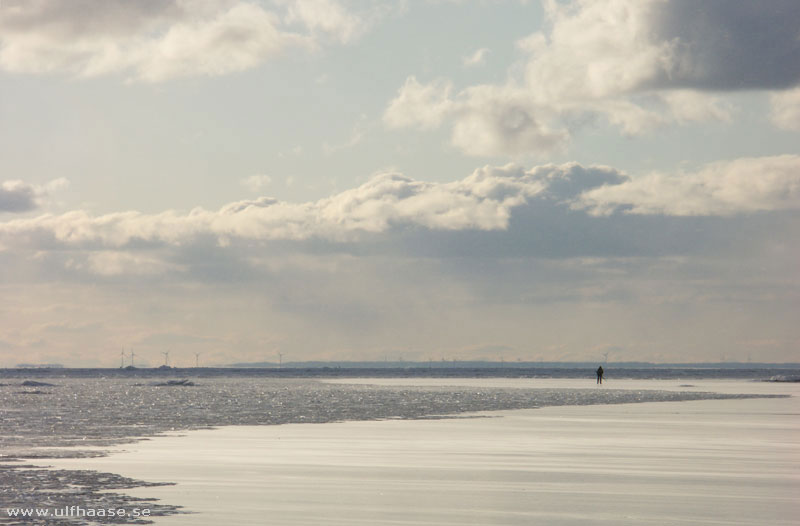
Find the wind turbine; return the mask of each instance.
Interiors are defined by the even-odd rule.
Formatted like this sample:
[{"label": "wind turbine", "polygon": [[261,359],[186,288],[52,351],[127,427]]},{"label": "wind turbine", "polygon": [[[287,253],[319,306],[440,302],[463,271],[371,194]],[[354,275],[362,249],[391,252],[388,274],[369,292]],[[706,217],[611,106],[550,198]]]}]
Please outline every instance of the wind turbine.
[{"label": "wind turbine", "polygon": [[125,356],[124,347],[121,351],[121,363],[120,368],[124,368],[124,362]]},{"label": "wind turbine", "polygon": [[279,367],[277,368],[281,369],[282,367],[282,358],[283,354],[279,352],[278,354],[279,358]]},{"label": "wind turbine", "polygon": [[134,365],[134,357],[136,356],[132,348],[130,352],[131,362],[131,367],[135,366]]},{"label": "wind turbine", "polygon": [[169,352],[171,351],[166,351],[161,353],[165,356],[165,366],[169,367]]},{"label": "wind turbine", "polygon": [[608,356],[610,353],[610,351],[606,351],[608,352],[603,353],[604,359],[604,363],[607,364],[608,362]]},{"label": "wind turbine", "polygon": [[195,353],[196,359],[196,363],[195,367],[199,367],[199,357],[201,353]]}]

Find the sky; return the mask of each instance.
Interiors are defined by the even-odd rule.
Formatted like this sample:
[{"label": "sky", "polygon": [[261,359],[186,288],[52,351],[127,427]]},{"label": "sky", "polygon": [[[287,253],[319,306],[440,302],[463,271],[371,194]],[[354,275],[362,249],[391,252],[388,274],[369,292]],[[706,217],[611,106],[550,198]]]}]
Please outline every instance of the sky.
[{"label": "sky", "polygon": [[30,363],[115,367],[133,349],[137,365],[161,365],[168,350],[172,365],[309,360],[478,360],[505,361],[800,362],[800,4],[794,0],[542,0],[352,0],[0,0],[0,368]]}]

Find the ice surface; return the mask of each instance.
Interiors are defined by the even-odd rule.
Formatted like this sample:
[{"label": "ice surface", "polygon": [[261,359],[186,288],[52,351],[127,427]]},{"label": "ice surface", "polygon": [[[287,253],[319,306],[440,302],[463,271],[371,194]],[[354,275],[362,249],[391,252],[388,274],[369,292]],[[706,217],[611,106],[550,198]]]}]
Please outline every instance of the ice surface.
[{"label": "ice surface", "polygon": [[[31,386],[24,391],[18,382],[0,387],[0,459],[22,458],[89,457],[102,453],[97,449],[171,431],[180,431],[220,426],[232,426],[430,418],[476,411],[493,411],[554,406],[735,398],[747,397],[751,393],[772,396],[763,386],[779,386],[774,383],[742,384],[725,392],[702,392],[704,388],[680,388],[675,380],[669,384],[644,381],[612,383],[601,387],[595,386],[592,380],[512,379],[463,379],[410,381],[383,379],[383,386],[368,382],[328,383],[306,379],[287,379],[246,376],[193,378],[194,385],[154,385],[139,378],[57,378],[48,386]],[[5,462],[0,469],[0,496],[4,502],[36,507],[59,492],[68,491],[84,505],[96,498],[90,495],[103,479],[77,470],[72,477],[67,470],[55,477]],[[172,478],[145,476],[143,480],[168,481]],[[19,485],[26,480],[25,492]]]},{"label": "ice surface", "polygon": [[722,394],[692,390],[652,390],[645,381],[638,389],[597,388],[590,380],[573,380],[566,384],[554,384],[549,380],[516,379],[504,386],[498,378],[483,386],[480,379],[440,380],[422,380],[413,386],[415,379],[382,380],[383,385],[344,383],[324,383],[314,380],[235,377],[197,379],[194,385],[150,385],[131,378],[63,378],[34,397],[14,386],[0,387],[0,447],[2,454],[27,456],[31,447],[95,446],[109,445],[131,438],[149,436],[167,431],[226,425],[257,425],[393,418],[419,418],[434,415],[449,415],[471,411],[484,411],[564,405],[606,404],[723,398],[744,396],[737,393]]},{"label": "ice surface", "polygon": [[[129,451],[98,459],[55,461],[59,467],[86,465],[139,478],[174,480],[178,485],[131,493],[154,495],[198,513],[159,518],[156,524],[202,526],[223,524],[452,526],[459,524],[572,526],[590,524],[616,525],[669,524],[716,525],[797,525],[800,514],[800,404],[798,397],[788,398],[547,407],[541,409],[482,413],[490,418],[431,420],[393,420],[332,423],[323,425],[242,426],[196,431],[126,446]],[[762,393],[800,394],[797,385],[757,385]],[[744,389],[749,385],[729,382],[717,385],[724,390]],[[661,392],[679,385],[658,385]]]}]

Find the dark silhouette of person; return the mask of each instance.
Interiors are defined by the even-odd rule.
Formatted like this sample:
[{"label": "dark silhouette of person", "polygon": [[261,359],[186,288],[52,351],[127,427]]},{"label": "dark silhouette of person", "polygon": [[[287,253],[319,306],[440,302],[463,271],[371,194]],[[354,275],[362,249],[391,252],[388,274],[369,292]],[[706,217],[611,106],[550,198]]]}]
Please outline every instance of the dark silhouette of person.
[{"label": "dark silhouette of person", "polygon": [[599,366],[596,372],[597,376],[597,384],[602,384],[602,382],[604,371],[602,367],[603,366]]}]

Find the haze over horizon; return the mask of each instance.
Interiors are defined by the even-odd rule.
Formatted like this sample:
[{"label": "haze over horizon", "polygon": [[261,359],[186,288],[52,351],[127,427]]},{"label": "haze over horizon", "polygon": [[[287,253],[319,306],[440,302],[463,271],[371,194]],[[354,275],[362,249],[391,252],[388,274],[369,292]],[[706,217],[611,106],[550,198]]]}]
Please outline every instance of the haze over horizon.
[{"label": "haze over horizon", "polygon": [[190,366],[199,352],[204,363],[287,361],[454,360],[559,361],[738,362],[800,362],[800,5],[795,1],[656,0],[426,1],[269,0],[23,1],[2,0],[0,9],[0,368],[23,362],[114,367],[131,347],[155,367],[167,349]]}]

